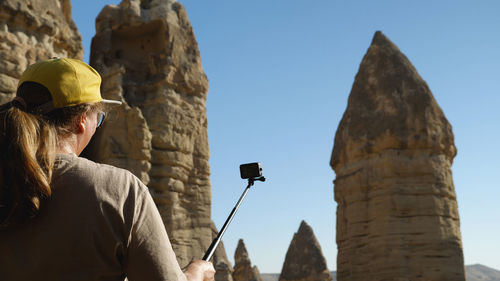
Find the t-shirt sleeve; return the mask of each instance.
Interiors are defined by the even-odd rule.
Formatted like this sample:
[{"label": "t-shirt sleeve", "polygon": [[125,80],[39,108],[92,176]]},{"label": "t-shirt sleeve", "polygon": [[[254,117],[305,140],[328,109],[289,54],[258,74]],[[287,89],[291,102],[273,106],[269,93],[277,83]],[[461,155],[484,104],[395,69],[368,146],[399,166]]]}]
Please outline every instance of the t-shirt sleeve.
[{"label": "t-shirt sleeve", "polygon": [[124,264],[126,275],[129,281],[158,280],[181,281],[186,281],[186,277],[180,268],[170,242],[164,225],[157,208],[153,200],[146,187],[137,179],[136,183],[138,188],[137,199],[134,213],[134,217],[128,244],[128,249]]}]

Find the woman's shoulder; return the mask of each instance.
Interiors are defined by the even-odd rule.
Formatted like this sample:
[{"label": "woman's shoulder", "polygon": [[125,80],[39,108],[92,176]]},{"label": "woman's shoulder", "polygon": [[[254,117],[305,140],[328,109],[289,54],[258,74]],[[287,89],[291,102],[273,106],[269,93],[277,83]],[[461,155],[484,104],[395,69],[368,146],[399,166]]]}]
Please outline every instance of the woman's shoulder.
[{"label": "woman's shoulder", "polygon": [[92,186],[106,189],[111,188],[119,189],[128,188],[144,189],[145,187],[143,183],[132,173],[125,169],[106,164],[98,163],[82,157],[79,157],[73,154],[57,154],[54,172],[54,181],[71,181],[77,184],[92,185]]}]

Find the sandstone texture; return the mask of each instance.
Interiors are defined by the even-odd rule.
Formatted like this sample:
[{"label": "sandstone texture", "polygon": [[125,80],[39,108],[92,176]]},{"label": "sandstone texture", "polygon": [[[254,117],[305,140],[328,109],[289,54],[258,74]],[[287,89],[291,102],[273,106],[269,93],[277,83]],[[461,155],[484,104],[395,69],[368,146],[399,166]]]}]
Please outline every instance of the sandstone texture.
[{"label": "sandstone texture", "polygon": [[237,246],[234,257],[235,259],[235,263],[233,275],[233,281],[262,281],[260,273],[256,265],[252,267],[250,259],[246,248],[244,243],[242,239],[240,239]]},{"label": "sandstone texture", "polygon": [[[215,276],[215,281],[233,281],[232,275],[233,273],[233,268],[227,257],[225,248],[223,242],[221,241],[218,246],[214,253],[212,262],[216,271]],[[212,239],[216,238],[218,234],[218,231],[214,223],[212,221]]]},{"label": "sandstone texture", "polygon": [[288,249],[279,279],[281,281],[332,281],[332,276],[327,267],[326,261],[322,253],[320,245],[313,232],[312,228],[304,221],[302,221],[299,228],[298,232],[295,233]]},{"label": "sandstone texture", "polygon": [[337,277],[339,281],[370,280],[465,280],[464,266],[458,210],[452,177],[451,166],[456,153],[452,128],[433,96],[429,88],[409,61],[392,42],[378,31],[362,61],[350,94],[347,107],[336,133],[331,163],[336,175],[334,191],[337,208],[337,242],[338,246]]},{"label": "sandstone texture", "polygon": [[0,104],[10,101],[14,96],[16,91],[18,80],[23,72],[29,65],[41,60],[53,57],[68,57],[81,59],[83,55],[83,50],[81,42],[81,37],[72,19],[70,0],[1,0],[0,6]]},{"label": "sandstone texture", "polygon": [[183,6],[175,1],[167,0],[124,0],[118,5],[107,5],[96,18],[96,34],[92,42],[90,62],[103,76],[103,97],[122,100],[124,104],[111,112],[110,121],[105,123],[105,128],[97,133],[85,154],[95,161],[107,163],[130,170],[147,184],[161,214],[180,265],[184,267],[193,259],[200,259],[212,241],[211,214],[211,190],[209,178],[209,151],[207,133],[207,122],[205,105],[208,91],[208,80],[202,68],[200,55],[193,31]]}]

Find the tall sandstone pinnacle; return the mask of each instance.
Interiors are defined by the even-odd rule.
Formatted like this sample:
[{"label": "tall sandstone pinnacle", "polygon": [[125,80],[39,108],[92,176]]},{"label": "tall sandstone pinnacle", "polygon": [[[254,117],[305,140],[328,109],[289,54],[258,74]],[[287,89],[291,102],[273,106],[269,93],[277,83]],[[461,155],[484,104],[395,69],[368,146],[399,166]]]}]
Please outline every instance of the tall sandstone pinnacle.
[{"label": "tall sandstone pinnacle", "polygon": [[81,37],[72,19],[71,12],[71,5],[69,0],[1,0],[0,6],[0,104],[10,101],[14,96],[16,91],[18,80],[25,69],[30,65],[40,60],[56,57],[68,57],[81,59],[83,55]]},{"label": "tall sandstone pinnacle", "polygon": [[260,273],[256,265],[252,267],[250,259],[245,245],[242,239],[240,239],[237,246],[234,257],[235,259],[235,263],[233,275],[233,281],[262,281]]},{"label": "tall sandstone pinnacle", "polygon": [[330,281],[333,279],[331,274],[327,267],[326,261],[322,253],[320,245],[313,232],[312,228],[304,221],[302,221],[298,231],[294,235],[288,250],[279,279],[281,281]]},{"label": "tall sandstone pinnacle", "polygon": [[336,175],[334,191],[337,208],[337,242],[338,246],[337,277],[339,281],[372,280],[465,280],[463,257],[458,210],[452,177],[451,166],[456,153],[452,128],[434,98],[429,88],[408,60],[393,43],[380,32],[376,32],[371,45],[362,61],[350,94],[347,108],[336,133],[331,163]]},{"label": "tall sandstone pinnacle", "polygon": [[103,97],[121,100],[125,103],[114,111],[113,122],[105,123],[106,128],[98,132],[89,148],[85,152],[86,156],[101,163],[107,163],[130,170],[148,186],[162,217],[180,265],[185,266],[193,259],[200,259],[212,241],[211,216],[211,190],[209,178],[209,150],[207,132],[207,121],[205,105],[208,91],[208,81],[202,67],[197,43],[186,13],[182,5],[174,0],[154,0],[148,1],[124,0],[118,5],[107,5],[96,18],[96,34],[93,38],[90,63],[103,75]]}]

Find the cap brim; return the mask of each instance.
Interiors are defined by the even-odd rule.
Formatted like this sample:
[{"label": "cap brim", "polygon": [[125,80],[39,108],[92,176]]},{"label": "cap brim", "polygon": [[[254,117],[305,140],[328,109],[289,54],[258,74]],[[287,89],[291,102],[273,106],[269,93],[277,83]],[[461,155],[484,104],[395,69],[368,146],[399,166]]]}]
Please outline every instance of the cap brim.
[{"label": "cap brim", "polygon": [[123,103],[120,101],[114,100],[110,100],[104,99],[100,102],[111,105],[120,105]]}]

